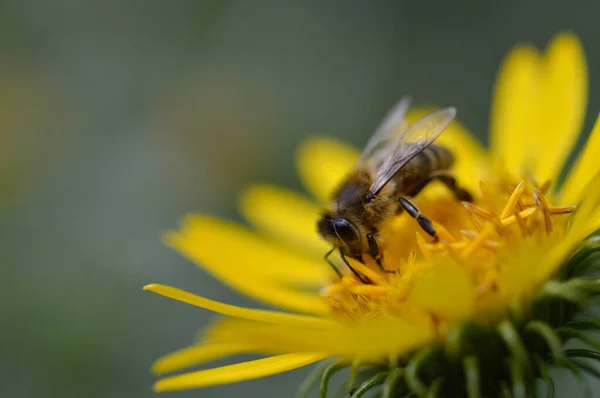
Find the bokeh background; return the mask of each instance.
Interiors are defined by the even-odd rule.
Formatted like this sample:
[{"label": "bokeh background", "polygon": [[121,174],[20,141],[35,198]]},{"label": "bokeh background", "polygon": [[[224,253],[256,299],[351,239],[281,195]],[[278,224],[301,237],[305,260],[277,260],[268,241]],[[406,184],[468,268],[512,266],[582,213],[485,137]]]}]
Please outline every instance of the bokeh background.
[{"label": "bokeh background", "polygon": [[[430,1],[209,1],[107,0],[102,2],[17,0],[0,2],[0,376],[0,397],[151,397],[149,368],[154,358],[190,343],[196,331],[211,319],[209,313],[141,291],[144,284],[155,281],[175,285],[230,304],[252,304],[161,244],[161,232],[175,227],[180,216],[190,211],[209,212],[236,219],[236,193],[251,180],[266,180],[299,189],[294,170],[294,147],[308,135],[329,134],[361,146],[389,107],[403,94],[411,94],[417,103],[458,106],[460,120],[481,138],[486,135],[490,94],[495,73],[505,52],[517,41],[530,41],[542,47],[559,29],[575,30],[587,48],[591,80],[588,131],[600,105],[598,2],[537,0],[524,2]],[[236,385],[172,394],[178,397],[290,397],[307,368],[271,378]],[[582,392],[571,380],[560,387],[561,394]]]}]

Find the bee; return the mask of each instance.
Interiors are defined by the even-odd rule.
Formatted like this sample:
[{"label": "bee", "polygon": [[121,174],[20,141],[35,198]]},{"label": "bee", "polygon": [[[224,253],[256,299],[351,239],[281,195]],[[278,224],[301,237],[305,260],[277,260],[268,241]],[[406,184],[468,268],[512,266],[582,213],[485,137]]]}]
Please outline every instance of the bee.
[{"label": "bee", "polygon": [[329,261],[329,256],[337,249],[343,261],[361,281],[365,280],[349,265],[346,255],[363,263],[363,254],[368,253],[383,271],[382,258],[377,239],[379,225],[384,221],[404,211],[415,220],[422,229],[437,242],[438,238],[432,222],[408,199],[415,196],[434,179],[444,183],[459,201],[472,201],[471,194],[459,186],[450,171],[455,158],[449,149],[433,143],[455,117],[457,110],[451,106],[428,114],[409,126],[404,118],[410,106],[410,99],[404,96],[387,115],[378,127],[366,145],[357,165],[333,193],[329,209],[323,213],[317,224],[319,234],[334,247],[324,257],[341,277],[340,271]]}]

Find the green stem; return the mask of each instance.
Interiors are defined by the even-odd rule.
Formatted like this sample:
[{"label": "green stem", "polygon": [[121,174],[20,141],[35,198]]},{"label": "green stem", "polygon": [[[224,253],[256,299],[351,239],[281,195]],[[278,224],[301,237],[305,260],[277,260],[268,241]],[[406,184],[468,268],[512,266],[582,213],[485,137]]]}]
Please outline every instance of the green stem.
[{"label": "green stem", "polygon": [[530,375],[531,369],[531,365],[529,359],[528,352],[518,333],[511,322],[505,320],[498,325],[498,333],[505,343],[512,355],[512,357],[519,361],[521,369]]},{"label": "green stem", "polygon": [[562,348],[562,342],[560,338],[556,332],[547,324],[541,321],[536,320],[530,322],[526,325],[525,330],[535,333],[543,339],[551,352],[555,362],[559,362],[564,360],[565,358],[564,352]]},{"label": "green stem", "polygon": [[463,367],[465,375],[467,394],[467,398],[481,398],[480,384],[480,380],[479,376],[480,370],[477,357],[473,356],[468,356],[463,361]]},{"label": "green stem", "polygon": [[513,398],[526,398],[527,389],[526,388],[524,370],[522,364],[520,360],[514,357],[509,359],[509,367],[511,376],[512,386],[512,394]]},{"label": "green stem", "polygon": [[600,352],[592,350],[582,349],[568,349],[570,350],[566,350],[566,354],[568,357],[583,358],[592,359],[600,361]]},{"label": "green stem", "polygon": [[404,374],[404,368],[393,368],[389,373],[384,383],[383,388],[382,398],[392,398],[395,387]]},{"label": "green stem", "polygon": [[418,396],[424,396],[427,392],[427,386],[419,379],[419,372],[425,363],[434,356],[438,354],[438,350],[433,348],[427,348],[418,352],[409,362],[406,367],[405,378],[409,389]]},{"label": "green stem", "polygon": [[375,387],[381,385],[385,381],[387,376],[387,372],[383,372],[377,374],[364,382],[357,388],[351,396],[353,398],[357,398],[361,397],[368,391]]},{"label": "green stem", "polygon": [[578,269],[579,265],[590,256],[600,250],[600,236],[596,233],[588,238],[584,241],[579,249],[568,259],[562,272],[563,279],[569,279],[573,277],[575,273]]},{"label": "green stem", "polygon": [[360,368],[361,364],[359,360],[355,359],[352,363],[351,368],[350,375],[348,379],[346,387],[348,392],[349,391],[353,388],[356,381],[357,376],[359,368]]},{"label": "green stem", "polygon": [[542,295],[546,296],[559,298],[577,304],[583,304],[590,297],[582,288],[582,280],[578,279],[570,279],[569,281],[563,282],[553,280],[546,283],[542,289]]},{"label": "green stem", "polygon": [[574,319],[569,322],[565,325],[568,327],[581,330],[600,330],[600,320],[590,319]]},{"label": "green stem", "polygon": [[591,338],[584,332],[580,330],[575,329],[566,327],[562,327],[557,330],[560,335],[570,338],[578,339],[597,350],[600,350],[600,343],[597,341]]},{"label": "green stem", "polygon": [[321,381],[320,390],[320,398],[326,398],[327,394],[328,386],[329,381],[333,375],[333,374],[342,369],[348,367],[348,362],[336,362],[327,367],[323,373]]},{"label": "green stem", "polygon": [[444,380],[445,379],[441,377],[436,379],[435,379],[431,385],[427,393],[427,398],[438,398],[440,395]]},{"label": "green stem", "polygon": [[301,384],[296,394],[296,398],[305,398],[309,394],[312,389],[318,382],[321,378],[324,372],[330,364],[327,362],[323,362],[314,368],[314,369],[304,380]]}]

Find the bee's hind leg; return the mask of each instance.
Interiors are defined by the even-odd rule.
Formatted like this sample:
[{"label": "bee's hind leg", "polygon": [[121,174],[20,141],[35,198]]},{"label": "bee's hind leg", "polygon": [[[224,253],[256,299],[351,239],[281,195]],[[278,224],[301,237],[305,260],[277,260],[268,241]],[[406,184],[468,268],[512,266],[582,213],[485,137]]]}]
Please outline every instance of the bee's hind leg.
[{"label": "bee's hind leg", "polygon": [[440,171],[434,174],[429,178],[436,179],[443,183],[454,195],[457,200],[460,201],[473,202],[473,197],[469,192],[463,188],[459,186],[455,178],[451,173],[447,172]]},{"label": "bee's hind leg", "polygon": [[421,228],[437,242],[439,241],[439,239],[431,221],[427,218],[421,214],[417,207],[407,199],[403,197],[399,197],[398,201],[402,208],[412,217],[416,219]]}]

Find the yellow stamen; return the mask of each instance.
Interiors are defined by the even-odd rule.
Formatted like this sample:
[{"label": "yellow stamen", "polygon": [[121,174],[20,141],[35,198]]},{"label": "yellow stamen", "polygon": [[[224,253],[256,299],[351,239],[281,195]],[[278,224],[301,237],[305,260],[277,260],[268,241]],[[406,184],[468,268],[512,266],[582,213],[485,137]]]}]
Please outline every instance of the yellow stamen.
[{"label": "yellow stamen", "polygon": [[517,186],[512,193],[503,210],[501,213],[500,218],[503,219],[513,214],[513,210],[519,201],[523,192],[525,188],[525,181],[521,181]]},{"label": "yellow stamen", "polygon": [[[482,242],[482,247],[493,251],[496,252],[502,247],[501,243],[493,240],[487,239]],[[476,233],[472,231],[468,230],[461,230],[461,233],[466,237],[470,239],[476,239],[479,235]],[[463,248],[467,245],[467,242],[459,242],[461,243]]]},{"label": "yellow stamen", "polygon": [[471,256],[478,248],[482,247],[484,243],[487,239],[493,233],[494,229],[491,224],[485,224],[484,228],[480,234],[476,238],[472,240],[470,244],[466,246],[464,250],[461,253],[461,257],[465,258]]},{"label": "yellow stamen", "polygon": [[548,208],[551,214],[557,215],[562,214],[568,214],[574,212],[577,208],[577,206],[557,206],[549,205]]},{"label": "yellow stamen", "polygon": [[390,294],[392,288],[386,286],[370,285],[357,285],[350,288],[351,293],[372,297],[377,296],[384,296]]},{"label": "yellow stamen", "polygon": [[535,190],[533,196],[537,206],[541,210],[544,217],[544,223],[546,228],[546,232],[548,233],[552,232],[553,227],[552,224],[552,220],[551,215],[549,211],[548,205],[544,196],[540,190]]},{"label": "yellow stamen", "polygon": [[527,225],[527,224],[520,215],[520,212],[518,212],[514,214],[516,220],[519,227],[522,232],[522,236],[526,236],[530,235],[530,231]]},{"label": "yellow stamen", "polygon": [[546,195],[551,185],[551,180],[546,180],[539,188],[539,193],[540,191],[541,195]]},{"label": "yellow stamen", "polygon": [[481,217],[485,219],[492,219],[494,216],[490,213],[483,209],[471,203],[466,202],[462,202],[467,210],[472,212],[475,216],[477,216]]},{"label": "yellow stamen", "polygon": [[[525,219],[529,217],[537,211],[537,208],[528,208],[518,213],[518,217],[522,219]],[[513,215],[501,220],[501,224],[504,226],[508,226],[513,224],[517,222],[517,218],[514,214]]]},{"label": "yellow stamen", "polygon": [[444,226],[440,224],[436,223],[435,222],[434,227],[437,233],[439,240],[452,243],[452,242],[456,242],[456,240]]}]

